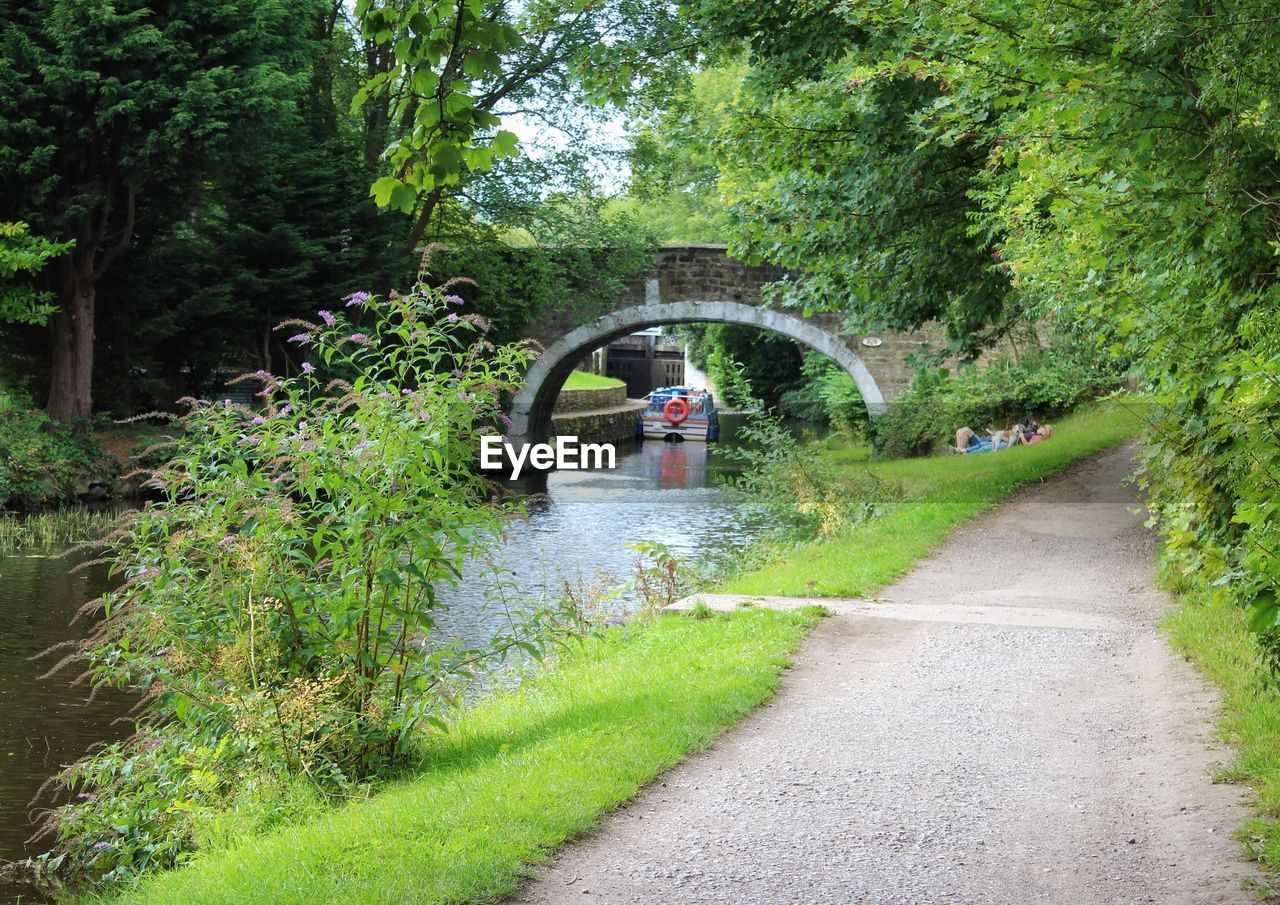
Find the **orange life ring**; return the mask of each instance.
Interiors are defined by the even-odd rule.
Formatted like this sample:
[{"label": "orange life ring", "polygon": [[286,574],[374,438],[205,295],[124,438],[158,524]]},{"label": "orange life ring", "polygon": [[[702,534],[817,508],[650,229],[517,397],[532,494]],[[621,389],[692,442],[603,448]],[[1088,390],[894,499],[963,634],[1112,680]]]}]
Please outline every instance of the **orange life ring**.
[{"label": "orange life ring", "polygon": [[690,407],[688,402],[682,398],[678,397],[674,397],[666,403],[663,410],[665,418],[670,422],[674,424],[679,424],[688,418],[690,411]]}]

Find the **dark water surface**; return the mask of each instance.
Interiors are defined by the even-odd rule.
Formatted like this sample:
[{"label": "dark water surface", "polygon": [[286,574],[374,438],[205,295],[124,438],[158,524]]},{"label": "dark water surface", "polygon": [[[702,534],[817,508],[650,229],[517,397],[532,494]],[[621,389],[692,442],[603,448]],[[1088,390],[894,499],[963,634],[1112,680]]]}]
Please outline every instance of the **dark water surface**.
[{"label": "dark water surface", "polygon": [[[596,582],[606,572],[616,584],[630,578],[634,553],[626,545],[639,540],[665,543],[681,558],[723,563],[753,541],[763,531],[763,520],[734,492],[716,484],[716,476],[733,470],[721,452],[698,443],[672,444],[651,441],[636,448],[620,449],[616,469],[605,471],[563,471],[549,476],[546,498],[530,502],[528,519],[514,522],[495,558],[509,572],[521,599],[533,603],[560,595],[565,580]],[[35,663],[26,659],[60,641],[80,637],[88,626],[69,622],[79,607],[102,592],[106,569],[98,567],[76,575],[68,574],[76,559],[27,556],[0,556],[0,611],[4,627],[0,634],[0,861],[21,858],[44,850],[39,844],[23,844],[33,831],[29,805],[40,786],[61,767],[80,758],[91,744],[127,735],[128,724],[111,725],[131,704],[120,695],[107,696],[88,704],[83,687],[70,686],[77,669],[42,681],[38,677],[57,657]],[[460,585],[441,594],[451,607],[443,628],[451,635],[482,641],[503,623],[500,610],[487,603],[493,581],[477,569],[470,570]],[[39,901],[29,892],[0,884],[0,903]],[[725,435],[732,435],[733,416],[725,416]]]},{"label": "dark water surface", "polygon": [[[43,851],[49,846],[24,843],[34,830],[31,801],[43,783],[61,768],[81,758],[92,743],[121,738],[129,733],[129,722],[112,724],[126,714],[131,704],[122,694],[106,694],[89,704],[85,687],[71,684],[80,670],[74,666],[45,680],[39,677],[61,657],[56,655],[32,662],[29,658],[62,641],[79,638],[89,627],[83,620],[73,626],[70,622],[81,605],[101,594],[106,582],[105,567],[95,567],[74,575],[68,573],[81,558],[18,554],[0,557],[0,683],[0,860],[12,860]],[[18,901],[24,890],[0,884],[0,902]],[[39,901],[27,890],[21,901]],[[54,801],[46,795],[39,804],[46,807]]]}]

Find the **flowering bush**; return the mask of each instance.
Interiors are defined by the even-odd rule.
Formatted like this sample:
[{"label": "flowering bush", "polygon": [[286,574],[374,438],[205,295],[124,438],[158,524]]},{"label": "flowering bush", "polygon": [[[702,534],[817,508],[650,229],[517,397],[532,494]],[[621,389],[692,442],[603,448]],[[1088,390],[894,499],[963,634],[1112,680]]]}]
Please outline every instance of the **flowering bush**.
[{"label": "flowering bush", "polygon": [[501,502],[475,467],[479,436],[500,420],[500,395],[513,388],[530,354],[521,346],[494,347],[483,339],[483,319],[458,312],[458,300],[423,288],[381,301],[357,292],[342,313],[319,312],[320,324],[294,321],[281,325],[308,357],[298,377],[282,378],[261,372],[236,379],[261,383],[261,410],[252,411],[226,401],[193,401],[175,457],[150,477],[167,501],[149,508],[111,541],[111,557],[124,586],[100,601],[106,615],[87,644],[91,682],[138,689],[146,706],[137,736],[87,758],[62,776],[75,797],[51,816],[59,845],[31,868],[40,876],[109,879],[181,861],[197,842],[202,820],[238,809],[258,810],[265,821],[289,814],[298,785],[323,792],[342,791],[407,759],[423,726],[442,726],[458,686],[482,665],[518,650],[534,656],[576,629],[576,610],[552,608],[511,617],[509,627],[481,648],[465,649],[440,642],[433,632],[442,604],[438,591],[494,539],[511,507]]}]

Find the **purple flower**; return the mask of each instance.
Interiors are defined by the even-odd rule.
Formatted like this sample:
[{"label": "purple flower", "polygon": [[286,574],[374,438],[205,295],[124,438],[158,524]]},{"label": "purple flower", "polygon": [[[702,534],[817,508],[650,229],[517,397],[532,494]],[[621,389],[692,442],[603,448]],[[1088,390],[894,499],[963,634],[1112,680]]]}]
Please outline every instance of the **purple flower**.
[{"label": "purple flower", "polygon": [[300,344],[307,342],[309,339],[309,334],[301,333],[288,338],[287,342]]},{"label": "purple flower", "polygon": [[306,374],[311,374],[315,372],[316,368],[312,364],[308,362],[304,362],[301,366],[302,371]]},{"label": "purple flower", "polygon": [[264,369],[260,369],[256,371],[254,376],[258,379],[264,381],[272,379],[272,375]]},{"label": "purple flower", "polygon": [[280,410],[280,415],[286,415],[292,412],[292,408],[291,404],[285,404]]},{"label": "purple flower", "polygon": [[456,323],[459,319],[457,314],[453,312],[448,312],[447,319],[449,323]]},{"label": "purple flower", "polygon": [[239,445],[247,445],[251,446],[260,444],[260,438],[254,435],[249,435],[238,440]]},{"label": "purple flower", "polygon": [[96,843],[93,847],[96,850],[103,850],[111,847],[111,843],[108,841],[101,841]]},{"label": "purple flower", "polygon": [[502,413],[499,413],[499,417],[506,427],[509,428],[512,426],[512,420],[506,415]]},{"label": "purple flower", "polygon": [[327,310],[321,310],[317,312],[319,317],[323,320],[326,325],[333,326],[336,321],[335,316]]},{"label": "purple flower", "polygon": [[455,368],[456,369],[452,369],[451,374],[455,377],[459,378],[463,376],[463,372],[459,369]]},{"label": "purple flower", "polygon": [[308,426],[308,422],[304,420],[299,422],[298,427],[299,430],[305,430]]},{"label": "purple flower", "polygon": [[465,304],[464,299],[455,294],[449,294],[444,297],[445,301],[448,303],[459,306]]},{"label": "purple flower", "polygon": [[232,404],[232,400],[229,398],[223,399],[223,404],[224,408],[230,408]]},{"label": "purple flower", "polygon": [[165,656],[169,653],[169,649],[166,647],[162,647],[156,651],[156,655],[161,657]]},{"label": "purple flower", "polygon": [[411,390],[408,388],[402,388],[401,393],[403,396],[407,396],[411,394]]},{"label": "purple flower", "polygon": [[370,292],[362,291],[357,291],[346,297],[345,301],[346,307],[361,306],[365,305],[371,298]]},{"label": "purple flower", "polygon": [[259,415],[253,418],[251,422],[254,425],[261,425],[266,423],[266,417]]},{"label": "purple flower", "polygon": [[354,333],[347,337],[348,340],[355,342],[359,344],[364,344],[369,342],[367,335],[362,333]]}]

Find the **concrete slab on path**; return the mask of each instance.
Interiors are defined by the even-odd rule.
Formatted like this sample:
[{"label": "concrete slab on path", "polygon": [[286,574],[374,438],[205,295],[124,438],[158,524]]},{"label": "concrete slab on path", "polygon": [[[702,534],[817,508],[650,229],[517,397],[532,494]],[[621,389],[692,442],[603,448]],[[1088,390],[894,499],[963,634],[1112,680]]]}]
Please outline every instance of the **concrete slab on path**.
[{"label": "concrete slab on path", "polygon": [[[777,695],[709,748],[667,773],[585,837],[569,845],[513,899],[520,903],[760,903],[901,903],[1118,905],[1122,903],[1249,903],[1257,900],[1243,885],[1252,875],[1231,835],[1246,817],[1239,788],[1211,782],[1214,765],[1231,757],[1212,740],[1216,697],[1190,666],[1171,652],[1156,630],[1169,601],[1154,585],[1153,540],[1129,494],[1118,490],[1131,465],[1127,451],[1116,450],[1088,460],[979,517],[875,600],[745,599],[766,606],[825,605],[833,611],[799,649]],[[703,602],[717,609],[737,608],[745,598],[711,594]]]}]

